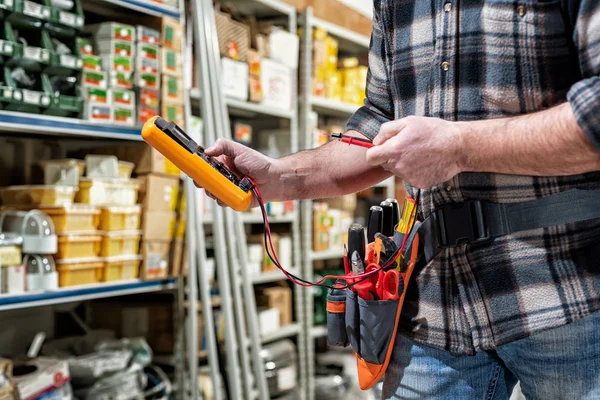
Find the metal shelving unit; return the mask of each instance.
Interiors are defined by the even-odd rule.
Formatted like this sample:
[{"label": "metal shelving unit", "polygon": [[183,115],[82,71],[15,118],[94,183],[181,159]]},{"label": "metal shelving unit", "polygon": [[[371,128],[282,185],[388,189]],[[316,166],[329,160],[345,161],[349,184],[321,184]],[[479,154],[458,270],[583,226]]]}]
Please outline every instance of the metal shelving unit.
[{"label": "metal shelving unit", "polygon": [[[312,58],[313,42],[312,37],[313,29],[319,27],[323,29],[338,40],[340,53],[354,55],[368,52],[370,38],[313,16],[311,7],[307,7],[300,20],[300,25],[303,29],[300,48],[300,86],[299,123],[303,149],[309,149],[313,147],[313,138],[309,123],[309,116],[312,111],[327,117],[340,118],[349,118],[359,107],[358,105],[312,96]],[[341,259],[343,255],[343,248],[332,248],[325,251],[318,252],[312,251],[312,232],[313,226],[312,201],[302,201],[301,211],[302,215],[303,277],[308,280],[313,281],[314,275],[313,262],[319,260]],[[311,291],[305,291],[305,316],[304,325],[306,342],[308,371],[307,388],[307,398],[313,400],[315,395],[315,368],[314,339],[328,334],[325,326],[313,326],[313,317],[314,303]],[[385,188],[388,197],[394,197],[394,179],[391,178],[374,186]]]},{"label": "metal shelving unit", "polygon": [[[178,392],[178,398],[198,398],[197,385],[188,385],[189,381],[196,382],[195,375],[196,357],[189,357],[189,365],[185,367],[186,354],[194,354],[185,351],[183,343],[185,335],[188,340],[188,347],[197,342],[196,306],[190,307],[189,318],[185,317],[184,302],[186,297],[195,298],[197,290],[195,277],[198,266],[194,251],[197,242],[203,240],[193,236],[193,230],[189,229],[186,238],[189,254],[189,277],[184,284],[184,278],[173,278],[147,281],[135,280],[113,283],[105,283],[65,288],[50,292],[30,293],[0,296],[0,312],[5,311],[87,301],[97,299],[146,293],[170,291],[174,293],[175,354],[171,358],[176,370]],[[24,134],[76,139],[114,139],[138,142],[142,141],[140,127],[126,127],[93,123],[81,119],[15,112],[0,110],[0,131],[3,135],[16,136]],[[127,10],[133,11],[135,15],[145,15],[159,17],[172,17],[185,24],[184,14],[179,11],[184,8],[184,0],[179,0],[179,8],[163,5],[150,0],[86,0],[83,4],[85,12],[91,12],[111,18],[121,18]],[[193,190],[187,190],[189,204],[194,204]],[[188,207],[188,220],[194,220],[193,207]],[[185,393],[186,386],[191,386],[191,393]],[[190,101],[184,99],[187,109]]]},{"label": "metal shelving unit", "polygon": [[284,326],[274,332],[261,336],[261,340],[263,344],[290,337],[298,335],[300,331],[300,323],[293,323]]}]

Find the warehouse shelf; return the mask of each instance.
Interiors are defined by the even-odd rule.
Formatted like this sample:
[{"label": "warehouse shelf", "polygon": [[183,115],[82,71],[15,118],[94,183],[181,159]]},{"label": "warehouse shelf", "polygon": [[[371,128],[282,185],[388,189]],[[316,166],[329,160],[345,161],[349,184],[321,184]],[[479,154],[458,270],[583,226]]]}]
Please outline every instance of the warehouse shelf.
[{"label": "warehouse shelf", "polygon": [[277,340],[294,336],[298,334],[300,330],[300,325],[297,323],[293,323],[281,327],[275,331],[262,336],[261,339],[262,343],[272,342]]},{"label": "warehouse shelf", "polygon": [[[254,117],[258,115],[268,116],[286,119],[292,119],[295,113],[293,110],[288,110],[267,106],[257,103],[226,97],[225,100],[231,115],[243,117]],[[190,91],[190,97],[194,100],[199,100],[201,96],[201,92],[199,88],[192,88]]]},{"label": "warehouse shelf", "polygon": [[310,16],[310,23],[312,26],[324,29],[329,34],[337,39],[339,43],[339,50],[353,53],[356,53],[357,45],[363,53],[368,50],[370,42],[370,38],[332,23],[313,16]]},{"label": "warehouse shelf", "polygon": [[360,106],[358,105],[344,102],[328,99],[324,97],[310,96],[310,102],[314,111],[321,115],[333,117],[341,117],[346,118],[350,117],[353,113],[357,111]]},{"label": "warehouse shelf", "polygon": [[68,288],[63,288],[52,292],[34,293],[28,293],[16,295],[0,295],[0,311],[28,308],[83,301],[95,299],[128,295],[134,294],[154,292],[166,290],[171,290],[176,288],[176,278],[167,279],[147,281],[135,280],[117,283],[105,283],[89,285],[83,285],[78,287]]},{"label": "warehouse shelf", "polygon": [[159,17],[166,16],[177,19],[181,19],[181,14],[177,8],[159,3],[149,0],[103,0],[104,2],[112,4],[145,14]]},{"label": "warehouse shelf", "polygon": [[24,133],[60,136],[68,136],[84,138],[119,139],[125,140],[142,141],[141,132],[140,128],[102,125],[79,119],[16,112],[0,111],[0,132]]},{"label": "warehouse shelf", "polygon": [[278,0],[255,0],[251,1],[245,0],[231,0],[227,2],[234,6],[236,11],[243,15],[251,15],[260,18],[283,16],[293,16],[295,19],[296,12],[295,7],[285,3],[285,2]]},{"label": "warehouse shelf", "polygon": [[[252,282],[255,284],[261,284],[274,282],[282,280],[287,279],[283,273],[277,269],[277,270],[266,272],[256,275],[252,276]],[[300,272],[298,268],[291,268],[287,271],[290,273],[296,275]],[[285,268],[287,266],[282,266]]]},{"label": "warehouse shelf", "polygon": [[317,338],[327,336],[327,327],[324,325],[318,325],[310,328],[310,336],[313,338]]},{"label": "warehouse shelf", "polygon": [[335,258],[341,259],[343,256],[343,248],[339,248],[335,247],[337,248],[332,248],[325,251],[311,251],[310,254],[310,259],[314,261],[317,260],[322,260],[337,259]]}]

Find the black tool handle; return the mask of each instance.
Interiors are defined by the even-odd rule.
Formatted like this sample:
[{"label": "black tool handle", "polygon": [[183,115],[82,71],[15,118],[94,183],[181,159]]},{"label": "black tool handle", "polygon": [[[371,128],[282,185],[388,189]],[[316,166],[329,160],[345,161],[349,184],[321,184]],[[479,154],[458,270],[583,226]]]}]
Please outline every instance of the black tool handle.
[{"label": "black tool handle", "polygon": [[381,233],[385,236],[393,236],[394,227],[393,210],[393,204],[388,201],[384,201],[380,203],[380,206],[383,210],[383,227]]},{"label": "black tool handle", "polygon": [[389,198],[385,200],[389,202],[392,204],[393,208],[393,226],[396,227],[400,221],[400,208],[399,204],[397,200],[392,198]]},{"label": "black tool handle", "polygon": [[354,223],[350,227],[348,233],[348,251],[351,256],[355,250],[358,252],[362,260],[366,259],[365,258],[366,249],[365,240],[365,235],[363,225]]},{"label": "black tool handle", "polygon": [[368,224],[367,233],[367,243],[371,243],[374,242],[376,232],[377,233],[381,233],[383,228],[383,209],[378,206],[372,206],[370,209]]}]

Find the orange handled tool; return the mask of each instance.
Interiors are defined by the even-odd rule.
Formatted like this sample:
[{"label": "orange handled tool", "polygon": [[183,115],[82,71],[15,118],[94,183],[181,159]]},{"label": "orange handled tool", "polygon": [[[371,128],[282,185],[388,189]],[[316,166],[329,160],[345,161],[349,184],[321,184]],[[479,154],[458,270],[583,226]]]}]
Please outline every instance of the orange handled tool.
[{"label": "orange handled tool", "polygon": [[249,179],[245,178],[240,179],[224,165],[206,154],[203,148],[196,143],[179,127],[175,123],[167,121],[158,116],[154,116],[145,123],[142,129],[142,138],[216,198],[236,211],[244,211],[249,207],[252,199],[252,184]]}]

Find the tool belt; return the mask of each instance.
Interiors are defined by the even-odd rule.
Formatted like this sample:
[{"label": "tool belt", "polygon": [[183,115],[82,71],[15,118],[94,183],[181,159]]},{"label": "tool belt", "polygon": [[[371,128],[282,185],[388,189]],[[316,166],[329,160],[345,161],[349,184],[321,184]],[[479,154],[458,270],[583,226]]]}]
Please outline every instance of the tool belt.
[{"label": "tool belt", "polygon": [[[600,190],[584,190],[575,189],[523,203],[496,203],[474,200],[442,206],[421,222],[417,221],[409,234],[400,273],[400,298],[393,300],[367,300],[359,297],[353,289],[342,289],[347,285],[340,281],[327,295],[327,314],[328,344],[338,346],[351,345],[357,359],[359,386],[364,390],[371,388],[382,378],[387,368],[393,348],[407,287],[416,264],[425,265],[444,249],[467,243],[489,242],[496,238],[517,232],[600,218]],[[398,248],[404,240],[404,234],[396,232],[393,238]]]}]

